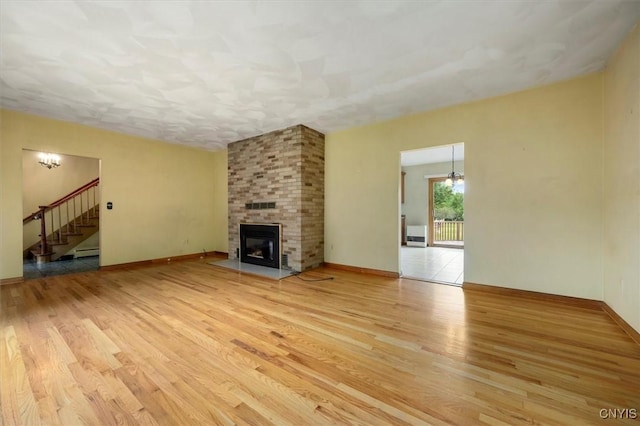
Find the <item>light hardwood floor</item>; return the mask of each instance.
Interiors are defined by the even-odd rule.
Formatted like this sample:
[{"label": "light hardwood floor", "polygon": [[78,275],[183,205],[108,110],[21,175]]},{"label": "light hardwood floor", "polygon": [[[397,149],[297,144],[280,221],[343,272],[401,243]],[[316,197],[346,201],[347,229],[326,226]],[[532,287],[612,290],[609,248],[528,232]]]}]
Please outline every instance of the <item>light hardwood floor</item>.
[{"label": "light hardwood floor", "polygon": [[0,287],[0,400],[3,425],[144,424],[148,425],[235,424],[319,425],[324,424],[600,424],[602,409],[630,409],[613,423],[639,424],[632,409],[640,410],[640,349],[603,310],[579,305],[470,291],[456,287],[324,269],[303,274],[304,279],[336,278],[328,281],[302,281],[298,276],[276,281],[244,275],[196,261],[119,271],[95,272],[39,279]]}]

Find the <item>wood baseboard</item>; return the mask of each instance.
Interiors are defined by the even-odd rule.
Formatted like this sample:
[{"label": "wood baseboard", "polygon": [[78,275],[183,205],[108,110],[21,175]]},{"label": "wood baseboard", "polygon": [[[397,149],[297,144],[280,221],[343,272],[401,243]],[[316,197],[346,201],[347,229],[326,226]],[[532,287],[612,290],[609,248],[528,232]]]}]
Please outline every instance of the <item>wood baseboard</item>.
[{"label": "wood baseboard", "polygon": [[622,328],[636,343],[640,345],[640,333],[637,331],[621,317],[605,302],[602,302],[602,309]]},{"label": "wood baseboard", "polygon": [[323,266],[331,269],[335,269],[345,271],[381,276],[395,278],[399,278],[399,274],[395,272],[373,269],[332,263],[324,262]]},{"label": "wood baseboard", "polygon": [[637,331],[613,310],[606,302],[602,301],[537,292],[486,285],[467,282],[464,282],[462,287],[464,292],[471,291],[476,291],[498,295],[509,296],[524,297],[541,301],[546,301],[555,302],[587,309],[597,310],[601,310],[607,313],[620,328],[636,343],[640,345],[640,333]]},{"label": "wood baseboard", "polygon": [[523,297],[542,301],[559,302],[568,305],[589,309],[598,310],[602,310],[602,301],[545,293],[526,290],[508,288],[482,284],[473,283],[464,281],[462,287],[464,291],[479,291],[487,293],[491,293],[497,295]]},{"label": "wood baseboard", "polygon": [[126,263],[102,266],[100,267],[100,271],[108,271],[130,269],[161,264],[173,263],[183,261],[198,259],[202,257],[219,258],[225,258],[229,255],[221,252],[214,251],[210,252],[203,252],[160,258]]},{"label": "wood baseboard", "polygon": [[14,278],[10,278],[0,279],[0,285],[7,285],[16,284],[24,282],[24,278],[22,277],[16,277]]}]

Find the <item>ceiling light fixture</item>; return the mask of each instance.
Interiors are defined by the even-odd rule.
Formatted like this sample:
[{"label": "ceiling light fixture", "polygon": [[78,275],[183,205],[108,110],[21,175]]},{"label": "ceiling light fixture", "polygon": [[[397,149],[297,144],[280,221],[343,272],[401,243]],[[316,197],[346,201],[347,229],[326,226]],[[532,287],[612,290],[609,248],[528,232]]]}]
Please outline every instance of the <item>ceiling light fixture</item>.
[{"label": "ceiling light fixture", "polygon": [[449,187],[453,187],[455,182],[458,186],[459,185],[464,183],[464,177],[461,173],[456,173],[454,167],[454,154],[455,146],[452,145],[452,156],[451,165],[452,171],[447,176],[447,178],[445,182],[445,185]]},{"label": "ceiling light fixture", "polygon": [[60,156],[56,155],[57,154],[45,153],[40,153],[39,156],[39,164],[50,169],[58,167],[61,165],[60,160]]}]

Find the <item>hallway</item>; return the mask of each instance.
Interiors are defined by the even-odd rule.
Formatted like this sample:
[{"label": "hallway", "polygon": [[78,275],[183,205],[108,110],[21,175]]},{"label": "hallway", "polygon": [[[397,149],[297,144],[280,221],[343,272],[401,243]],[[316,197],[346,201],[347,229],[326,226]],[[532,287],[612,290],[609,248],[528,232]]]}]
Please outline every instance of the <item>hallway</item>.
[{"label": "hallway", "polygon": [[23,277],[25,280],[52,276],[62,275],[80,272],[95,271],[99,269],[99,256],[93,256],[91,257],[87,257],[68,260],[60,260],[41,264],[37,264],[35,260],[24,260],[23,265]]}]

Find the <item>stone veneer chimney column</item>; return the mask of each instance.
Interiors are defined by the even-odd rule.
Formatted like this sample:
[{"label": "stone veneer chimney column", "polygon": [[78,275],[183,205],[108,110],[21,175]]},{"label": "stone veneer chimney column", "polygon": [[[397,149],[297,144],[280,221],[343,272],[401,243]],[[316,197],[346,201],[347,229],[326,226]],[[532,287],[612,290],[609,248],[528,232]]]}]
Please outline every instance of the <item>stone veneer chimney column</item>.
[{"label": "stone veneer chimney column", "polygon": [[228,147],[229,258],[236,259],[239,246],[239,223],[282,223],[282,253],[287,256],[289,267],[300,272],[322,265],[324,257],[324,135],[303,125],[299,125],[232,143]]}]

